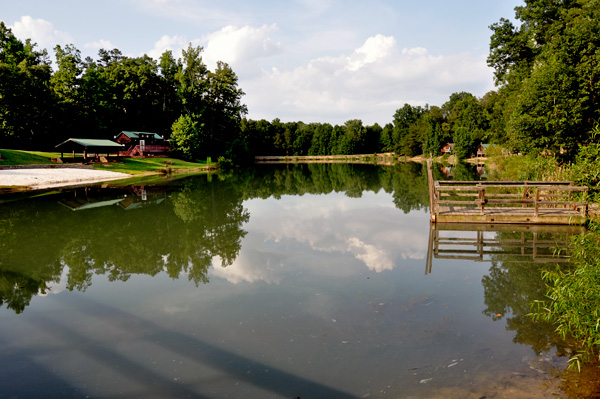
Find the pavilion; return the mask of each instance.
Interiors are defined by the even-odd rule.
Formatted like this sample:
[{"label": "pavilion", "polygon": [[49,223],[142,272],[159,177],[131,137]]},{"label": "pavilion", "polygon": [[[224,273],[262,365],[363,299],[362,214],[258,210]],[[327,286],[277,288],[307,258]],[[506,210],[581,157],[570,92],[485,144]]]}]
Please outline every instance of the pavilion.
[{"label": "pavilion", "polygon": [[65,141],[57,145],[56,148],[59,148],[61,152],[61,158],[63,158],[65,152],[71,152],[74,159],[75,157],[75,153],[83,153],[84,161],[92,154],[97,157],[101,154],[106,154],[107,156],[112,153],[118,155],[120,150],[123,150],[124,146],[111,140],[101,139],[90,139],[70,138]]}]

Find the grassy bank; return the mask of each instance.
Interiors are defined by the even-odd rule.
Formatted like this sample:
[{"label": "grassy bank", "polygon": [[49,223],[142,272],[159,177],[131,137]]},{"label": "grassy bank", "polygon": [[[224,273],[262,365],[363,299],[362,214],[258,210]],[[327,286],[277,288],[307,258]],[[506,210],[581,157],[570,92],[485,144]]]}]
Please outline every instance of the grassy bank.
[{"label": "grassy bank", "polygon": [[[193,172],[198,172],[217,168],[215,163],[208,164],[207,162],[189,162],[174,158],[121,158],[117,162],[99,163],[93,164],[94,169],[105,170],[135,175],[148,174],[163,174]],[[27,165],[39,165],[54,164],[51,159],[60,157],[60,153],[0,149],[0,166]],[[79,160],[83,163],[83,157]]]},{"label": "grassy bank", "polygon": [[51,158],[55,158],[60,157],[60,153],[47,152],[27,151],[3,149],[0,149],[0,166],[5,165],[9,166],[16,165],[24,165],[47,164],[52,164]]},{"label": "grassy bank", "polygon": [[206,171],[207,170],[216,169],[216,163],[207,164],[206,162],[189,162],[173,158],[125,158],[117,162],[113,162],[93,165],[95,169],[131,174],[135,175],[142,174],[163,174]]}]

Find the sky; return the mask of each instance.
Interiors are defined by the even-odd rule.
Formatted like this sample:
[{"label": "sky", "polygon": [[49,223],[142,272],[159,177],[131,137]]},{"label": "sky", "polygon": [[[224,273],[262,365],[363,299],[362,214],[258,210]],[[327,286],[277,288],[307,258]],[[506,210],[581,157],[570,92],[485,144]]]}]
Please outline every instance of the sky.
[{"label": "sky", "polygon": [[245,93],[242,102],[248,106],[248,119],[256,119],[342,124],[351,119],[360,119],[366,125],[391,123],[396,110],[408,103],[414,106],[443,105],[452,93],[465,91],[479,97],[494,89],[493,70],[486,65],[491,32],[489,26],[503,18],[514,19],[514,8],[522,4],[523,0],[264,0],[260,1],[240,0],[106,0],[102,1],[76,0],[2,0],[0,18],[21,41],[30,38],[52,55],[55,45],[73,44],[86,57],[97,59],[98,50],[118,48],[125,56],[135,57],[147,54],[157,60],[165,50],[172,50],[177,59],[189,44],[203,47],[203,60],[212,71],[219,60],[228,63],[238,77],[238,85]]}]

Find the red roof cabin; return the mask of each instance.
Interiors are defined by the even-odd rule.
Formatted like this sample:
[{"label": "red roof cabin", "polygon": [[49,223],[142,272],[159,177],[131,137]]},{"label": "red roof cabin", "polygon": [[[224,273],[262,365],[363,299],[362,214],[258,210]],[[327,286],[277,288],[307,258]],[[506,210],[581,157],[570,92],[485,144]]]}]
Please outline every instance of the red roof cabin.
[{"label": "red roof cabin", "polygon": [[152,132],[122,131],[115,138],[116,142],[124,145],[128,149],[119,154],[123,156],[153,156],[166,154],[171,149],[164,137]]},{"label": "red roof cabin", "polygon": [[453,143],[446,143],[441,149],[441,153],[442,155],[447,154],[452,154],[453,148],[456,145]]}]

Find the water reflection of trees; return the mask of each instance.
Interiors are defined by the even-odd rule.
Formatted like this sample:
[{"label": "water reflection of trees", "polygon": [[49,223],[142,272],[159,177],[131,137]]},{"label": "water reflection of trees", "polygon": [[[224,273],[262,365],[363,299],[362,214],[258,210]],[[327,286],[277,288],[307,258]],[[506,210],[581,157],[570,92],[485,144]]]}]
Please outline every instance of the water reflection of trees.
[{"label": "water reflection of trees", "polygon": [[[430,231],[429,249],[426,268],[426,273],[435,273],[432,266],[433,259],[458,259],[492,263],[488,273],[481,279],[484,290],[485,315],[496,321],[502,320],[506,322],[506,329],[515,332],[513,341],[530,347],[538,354],[543,354],[532,367],[544,367],[548,371],[554,368],[548,364],[544,365],[540,360],[545,362],[547,358],[546,354],[555,349],[557,356],[568,357],[575,343],[563,340],[555,330],[556,326],[542,320],[534,321],[528,314],[532,312],[531,304],[538,300],[544,300],[547,288],[541,277],[542,271],[556,268],[558,264],[562,268],[574,267],[569,261],[570,236],[586,231],[582,226],[526,226],[504,225],[463,225],[439,223],[433,225]],[[598,385],[600,370],[595,364],[588,364],[579,372],[575,370],[553,370],[559,376],[560,397],[571,398],[598,398]]]},{"label": "water reflection of trees", "polygon": [[[487,307],[483,313],[493,319],[506,316],[506,328],[515,332],[514,342],[529,345],[538,353],[545,352],[553,347],[557,347],[557,353],[564,354],[565,343],[555,332],[555,326],[551,323],[540,320],[535,322],[528,314],[532,312],[531,305],[538,300],[544,300],[547,288],[541,277],[543,270],[555,269],[560,259],[552,260],[552,254],[563,254],[568,253],[568,238],[572,233],[560,232],[557,226],[557,232],[546,231],[538,233],[532,232],[497,232],[499,239],[507,241],[519,241],[524,236],[532,243],[535,233],[537,242],[553,242],[555,246],[542,248],[550,255],[540,261],[541,257],[525,262],[520,255],[508,250],[504,254],[500,253],[493,256],[493,261],[488,274],[482,278],[482,284],[485,290],[484,300]],[[562,267],[570,267],[569,263],[561,262]]]},{"label": "water reflection of trees", "polygon": [[[551,262],[547,257],[545,262],[535,261],[524,262],[519,256],[509,252],[496,255],[488,274],[482,280],[486,308],[483,313],[494,319],[505,318],[507,329],[515,332],[514,342],[530,346],[537,353],[547,353],[555,349],[556,356],[569,357],[576,346],[574,342],[562,338],[556,331],[556,325],[540,319],[535,321],[528,315],[532,312],[531,304],[538,300],[546,300],[547,287],[541,278],[542,270],[555,269],[559,264],[561,268],[570,268],[575,266],[567,262]],[[586,364],[580,372],[573,370],[565,370],[560,373],[560,389],[564,398],[597,398],[600,372],[596,364]],[[568,253],[567,243],[569,234],[562,232],[546,232],[537,234],[536,240],[557,242],[556,247],[547,249],[550,253],[560,249],[562,254]],[[523,233],[498,233],[499,238],[505,240],[519,240]],[[535,233],[527,233],[529,239]]]},{"label": "water reflection of trees", "polygon": [[196,284],[207,283],[207,272],[215,257],[219,257],[223,266],[231,265],[239,254],[242,240],[246,233],[242,227],[251,217],[243,207],[243,199],[278,197],[285,195],[321,194],[341,191],[350,197],[360,197],[365,191],[391,193],[396,206],[404,212],[422,209],[428,206],[427,170],[421,164],[407,163],[389,167],[378,167],[373,165],[317,164],[262,166],[219,177],[201,176],[181,180],[171,184],[104,188],[94,187],[62,191],[64,192],[0,204],[0,303],[17,312],[23,312],[35,294],[48,292],[52,283],[66,279],[67,289],[84,291],[91,285],[94,274],[106,275],[110,281],[125,281],[135,274],[156,275],[163,272],[174,279],[184,275]]},{"label": "water reflection of trees", "polygon": [[[197,284],[207,281],[207,271],[214,257],[219,255],[223,265],[230,265],[240,252],[242,238],[247,233],[241,228],[249,219],[249,213],[243,208],[240,192],[231,182],[215,180],[208,182],[205,176],[198,179],[189,179],[177,187],[164,187],[162,191],[174,190],[166,201],[128,211],[114,204],[81,211],[73,211],[60,206],[55,195],[3,204],[0,209],[0,303],[17,312],[23,311],[35,294],[48,292],[50,282],[59,282],[65,269],[68,289],[84,290],[91,285],[93,274],[106,274],[111,281],[126,281],[133,274],[155,275],[164,272],[174,279],[184,275]],[[63,192],[61,202],[77,195],[90,203],[100,203],[95,196],[102,195],[100,190],[79,190]],[[128,191],[119,193],[125,202],[130,200],[132,193]],[[147,194],[146,201],[152,200],[152,194]]]},{"label": "water reflection of trees", "polygon": [[[398,164],[392,167],[379,167],[371,165],[331,164],[316,163],[308,164],[269,166],[259,166],[248,171],[249,175],[241,175],[237,178],[250,180],[244,184],[247,188],[245,194],[246,198],[267,198],[271,196],[277,198],[283,195],[323,194],[335,192],[342,192],[353,198],[360,198],[364,192],[378,192],[382,190],[393,195],[395,207],[406,213],[427,208],[429,203],[427,174],[425,166],[420,163],[407,162]],[[441,172],[436,171],[435,179],[443,179]]]},{"label": "water reflection of trees", "polygon": [[558,263],[565,267],[570,267],[569,258],[569,238],[574,234],[581,234],[585,228],[578,226],[469,225],[462,225],[439,223],[431,227],[427,272],[431,272],[431,258],[444,259],[459,259],[491,263],[488,273],[481,279],[484,290],[485,315],[495,320],[505,319],[507,329],[515,332],[514,342],[529,345],[537,353],[547,352],[553,347],[557,347],[557,353],[564,354],[565,343],[555,332],[555,325],[542,321],[534,321],[530,316],[532,303],[537,300],[545,300],[546,286],[541,277],[542,271],[556,268]]}]

